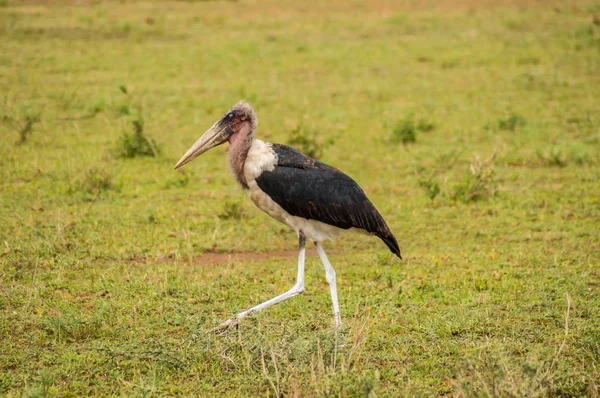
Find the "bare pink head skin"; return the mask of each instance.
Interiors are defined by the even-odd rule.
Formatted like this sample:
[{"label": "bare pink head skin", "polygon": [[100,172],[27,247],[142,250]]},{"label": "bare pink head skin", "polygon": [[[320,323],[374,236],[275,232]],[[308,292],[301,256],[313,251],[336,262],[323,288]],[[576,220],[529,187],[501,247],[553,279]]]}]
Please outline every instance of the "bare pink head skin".
[{"label": "bare pink head skin", "polygon": [[245,187],[247,186],[243,172],[244,163],[249,149],[254,138],[258,121],[255,110],[245,101],[240,101],[235,105],[221,118],[212,125],[196,142],[175,165],[175,170],[190,162],[197,157],[212,148],[222,144],[227,141],[230,143],[229,152],[229,158],[230,164],[238,181]]}]

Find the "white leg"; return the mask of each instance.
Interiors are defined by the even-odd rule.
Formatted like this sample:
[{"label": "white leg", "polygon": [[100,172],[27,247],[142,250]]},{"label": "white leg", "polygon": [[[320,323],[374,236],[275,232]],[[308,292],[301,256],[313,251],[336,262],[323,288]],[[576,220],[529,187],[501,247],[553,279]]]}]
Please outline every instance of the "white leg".
[{"label": "white leg", "polygon": [[323,264],[326,274],[326,278],[330,286],[330,289],[333,306],[333,310],[335,318],[336,326],[338,330],[341,328],[341,319],[339,306],[338,301],[336,283],[336,274],[328,259],[322,246],[319,242],[314,242],[315,245],[320,258]]},{"label": "white leg", "polygon": [[228,328],[237,324],[238,321],[255,312],[260,311],[280,302],[298,295],[304,292],[304,277],[305,255],[305,245],[306,239],[303,233],[300,231],[299,238],[299,248],[298,267],[297,280],[295,285],[291,289],[284,293],[267,301],[239,313],[234,317],[224,322],[214,330],[218,332]]}]

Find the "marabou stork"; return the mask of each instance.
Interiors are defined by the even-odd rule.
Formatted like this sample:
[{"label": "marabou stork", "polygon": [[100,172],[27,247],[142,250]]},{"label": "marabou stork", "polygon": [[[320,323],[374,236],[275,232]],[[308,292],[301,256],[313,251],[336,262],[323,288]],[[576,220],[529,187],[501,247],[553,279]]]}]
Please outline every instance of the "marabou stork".
[{"label": "marabou stork", "polygon": [[335,273],[320,242],[333,238],[346,231],[357,230],[379,237],[395,255],[401,258],[398,243],[383,218],[355,181],[341,171],[309,157],[285,145],[267,143],[254,138],[258,121],[255,110],[247,103],[242,101],[235,105],[206,131],[175,165],[176,170],[212,148],[229,141],[228,158],[231,171],[257,207],[272,217],[295,230],[299,238],[299,249],[297,279],[296,284],[288,291],[263,303],[243,311],[221,324],[217,330],[222,330],[232,326],[248,315],[300,294],[304,292],[305,239],[313,241],[325,270],[330,289],[336,326],[341,328],[341,320],[337,294]]}]

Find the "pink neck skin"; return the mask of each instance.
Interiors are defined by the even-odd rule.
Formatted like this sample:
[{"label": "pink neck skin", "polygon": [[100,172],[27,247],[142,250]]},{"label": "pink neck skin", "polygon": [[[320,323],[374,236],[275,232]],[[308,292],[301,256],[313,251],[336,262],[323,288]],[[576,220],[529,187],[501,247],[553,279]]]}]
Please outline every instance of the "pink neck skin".
[{"label": "pink neck skin", "polygon": [[237,131],[237,132],[230,136],[229,141],[228,155],[229,159],[229,163],[234,175],[238,181],[244,188],[248,188],[247,182],[244,175],[244,167],[247,155],[253,140],[253,135],[245,125]]}]

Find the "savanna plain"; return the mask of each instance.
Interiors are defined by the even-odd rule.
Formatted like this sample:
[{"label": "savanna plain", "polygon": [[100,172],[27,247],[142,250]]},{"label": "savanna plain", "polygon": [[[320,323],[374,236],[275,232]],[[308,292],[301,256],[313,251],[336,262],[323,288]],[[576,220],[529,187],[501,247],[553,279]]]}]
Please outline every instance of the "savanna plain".
[{"label": "savanna plain", "polygon": [[[72,2],[0,0],[0,396],[141,396],[192,395],[201,396],[382,397],[411,396],[598,397],[600,385],[600,5],[598,1],[485,0],[481,1],[238,1]],[[247,99],[259,112],[258,138],[288,144],[346,172],[362,186],[397,236],[405,260],[395,258],[377,238],[350,234],[324,246],[337,273],[343,328],[337,335],[324,271],[313,250],[308,251],[306,293],[244,320],[237,328],[216,336],[211,329],[232,315],[289,289],[295,282],[297,240],[294,233],[256,209],[226,169],[226,144],[205,154],[179,172],[172,169],[176,161],[215,120],[240,99]]]}]

